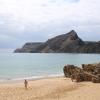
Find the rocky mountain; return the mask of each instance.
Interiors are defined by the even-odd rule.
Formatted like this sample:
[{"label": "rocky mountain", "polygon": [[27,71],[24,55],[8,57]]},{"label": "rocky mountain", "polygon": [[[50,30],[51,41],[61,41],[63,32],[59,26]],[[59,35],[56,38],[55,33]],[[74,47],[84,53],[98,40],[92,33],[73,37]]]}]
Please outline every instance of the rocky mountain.
[{"label": "rocky mountain", "polygon": [[56,36],[56,37],[49,39],[45,42],[43,43],[26,43],[22,48],[18,49],[17,48],[14,52],[20,53],[22,52],[37,53],[100,53],[100,41],[98,42],[91,42],[87,41],[87,42],[82,40],[80,37],[78,37],[77,33],[73,30],[68,33]]}]

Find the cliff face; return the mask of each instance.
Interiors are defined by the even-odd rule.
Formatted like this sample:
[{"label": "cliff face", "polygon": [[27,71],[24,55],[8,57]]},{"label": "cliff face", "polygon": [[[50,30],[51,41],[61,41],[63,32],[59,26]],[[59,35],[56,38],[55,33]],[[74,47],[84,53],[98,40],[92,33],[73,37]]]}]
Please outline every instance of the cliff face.
[{"label": "cliff face", "polygon": [[57,36],[48,40],[44,43],[27,43],[20,49],[16,49],[15,52],[28,52],[35,53],[35,52],[42,53],[40,52],[45,53],[59,53],[57,52],[62,53],[100,53],[100,41],[98,42],[86,42],[79,38],[77,34],[73,29],[72,31],[71,31],[68,33]]}]

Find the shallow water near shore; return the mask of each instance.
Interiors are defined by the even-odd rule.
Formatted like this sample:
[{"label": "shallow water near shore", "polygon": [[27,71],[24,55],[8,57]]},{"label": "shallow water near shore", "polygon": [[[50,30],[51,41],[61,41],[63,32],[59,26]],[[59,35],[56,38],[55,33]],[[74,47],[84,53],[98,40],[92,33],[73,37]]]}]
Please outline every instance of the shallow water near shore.
[{"label": "shallow water near shore", "polygon": [[29,79],[34,79],[46,77],[60,76],[63,75],[63,66],[67,64],[73,64],[79,66],[81,66],[81,64],[96,63],[100,62],[100,54],[83,54],[67,53],[13,53],[13,50],[0,50],[0,81],[11,80],[21,80],[26,78]]}]

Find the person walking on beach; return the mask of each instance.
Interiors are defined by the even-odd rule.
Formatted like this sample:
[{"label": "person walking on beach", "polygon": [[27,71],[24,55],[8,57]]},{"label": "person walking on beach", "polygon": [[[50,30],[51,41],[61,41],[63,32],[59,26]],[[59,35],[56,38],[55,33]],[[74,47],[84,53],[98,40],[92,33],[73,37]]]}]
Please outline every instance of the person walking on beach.
[{"label": "person walking on beach", "polygon": [[28,81],[25,79],[24,83],[25,87],[26,90],[28,87]]}]

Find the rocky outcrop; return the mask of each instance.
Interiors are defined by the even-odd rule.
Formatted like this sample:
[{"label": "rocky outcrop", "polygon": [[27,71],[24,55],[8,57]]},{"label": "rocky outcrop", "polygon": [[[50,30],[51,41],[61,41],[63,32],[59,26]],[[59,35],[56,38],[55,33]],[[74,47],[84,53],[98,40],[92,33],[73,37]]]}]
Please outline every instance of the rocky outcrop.
[{"label": "rocky outcrop", "polygon": [[82,64],[82,68],[80,68],[76,66],[72,65],[68,65],[64,66],[63,70],[64,72],[65,77],[67,77],[71,78],[72,82],[74,80],[77,82],[88,81],[92,81],[94,83],[100,83],[100,63],[96,63],[98,64]]},{"label": "rocky outcrop", "polygon": [[65,65],[63,69],[64,74],[65,76],[70,78],[71,76],[72,75],[82,71],[81,68],[76,67],[78,66],[70,65]]},{"label": "rocky outcrop", "polygon": [[36,53],[34,52],[39,53],[100,53],[100,41],[98,42],[86,42],[82,40],[82,39],[78,37],[77,33],[73,30],[68,33],[60,35],[50,39],[43,43],[27,43],[20,49],[15,50],[15,52],[20,52],[18,53],[23,52],[25,52]]},{"label": "rocky outcrop", "polygon": [[96,75],[100,74],[100,63],[95,63],[97,64],[82,64],[82,68],[83,70],[92,74]]}]

